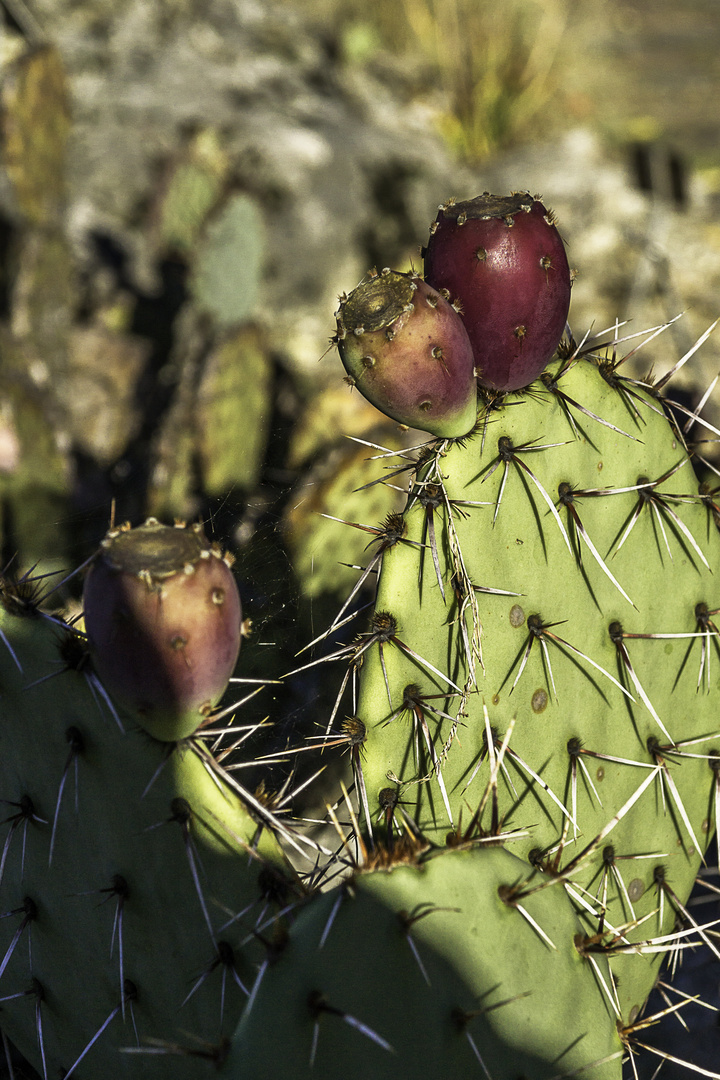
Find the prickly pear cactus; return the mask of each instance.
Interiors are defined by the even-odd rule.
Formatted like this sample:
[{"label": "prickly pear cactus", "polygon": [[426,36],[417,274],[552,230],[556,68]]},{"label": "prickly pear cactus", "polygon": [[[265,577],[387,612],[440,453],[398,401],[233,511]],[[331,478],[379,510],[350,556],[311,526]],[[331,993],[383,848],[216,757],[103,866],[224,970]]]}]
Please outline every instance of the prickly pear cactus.
[{"label": "prickly pear cactus", "polygon": [[[213,710],[238,650],[240,617],[224,561],[195,532],[156,525],[111,535],[87,576],[87,641],[77,630],[42,612],[29,582],[3,580],[0,595],[0,795],[8,809],[0,866],[0,985],[2,1027],[44,1075],[196,1077],[217,1073],[231,1080],[334,1080],[338,1075],[409,1080],[425,1075],[540,1080],[585,1076],[616,1080],[643,1042],[643,1009],[664,956],[714,941],[686,905],[720,802],[715,566],[720,562],[716,501],[695,479],[690,450],[660,395],[670,376],[655,384],[625,377],[617,339],[562,343],[570,275],[553,219],[536,199],[483,197],[461,212],[443,210],[436,230],[446,269],[467,254],[497,275],[455,301],[453,280],[432,291],[417,278],[389,272],[371,276],[340,305],[337,341],[353,378],[388,414],[434,435],[415,457],[401,450],[393,478],[409,473],[407,507],[372,526],[365,569],[325,637],[343,626],[361,584],[378,575],[375,610],[365,634],[296,670],[340,660],[346,668],[325,733],[293,749],[346,753],[355,783],[327,809],[339,839],[334,848],[283,824],[288,797],[248,791],[223,763],[226,737],[242,755],[243,728]],[[303,875],[293,870],[283,850],[311,856]],[[171,568],[155,560],[154,544],[169,539]],[[427,277],[438,268],[428,247]]]},{"label": "prickly pear cactus", "polygon": [[[287,938],[276,939],[259,974],[225,1069],[238,1078],[248,1062],[253,1076],[333,1077],[338,1074],[413,1077],[429,1072],[457,1077],[621,1076],[621,1060],[642,1046],[643,1008],[664,956],[712,939],[685,905],[716,817],[720,742],[711,654],[717,651],[715,567],[720,549],[711,500],[699,489],[682,435],[663,407],[659,386],[624,378],[615,340],[578,347],[566,340],[557,359],[543,371],[564,326],[569,279],[566,260],[545,342],[534,350],[532,386],[517,338],[506,334],[487,393],[481,395],[476,427],[467,437],[430,441],[411,468],[407,508],[377,528],[366,571],[381,577],[369,629],[357,642],[330,655],[349,665],[343,686],[360,684],[352,715],[327,736],[350,752],[360,822],[349,812],[354,837],[364,836],[350,881],[301,913]],[[464,295],[462,309],[482,342],[499,304],[510,326],[519,303],[531,306],[538,250],[521,242],[513,281],[492,285],[492,303],[466,314],[473,295]],[[383,343],[384,363],[394,365],[394,336]],[[562,267],[559,248],[542,273]],[[542,1034],[521,1014],[527,1005]],[[515,222],[491,222],[508,233]],[[541,206],[544,229],[555,228]]]},{"label": "prickly pear cactus", "polygon": [[[605,1007],[631,1050],[640,1014],[666,952],[681,949],[685,933],[712,942],[685,906],[713,825],[720,747],[711,653],[717,648],[714,614],[720,607],[711,567],[718,564],[720,542],[706,497],[700,492],[682,435],[664,410],[658,386],[624,378],[615,340],[580,348],[566,341],[560,357],[543,371],[564,327],[570,276],[552,216],[536,201],[485,197],[441,211],[426,252],[426,272],[436,286],[456,287],[480,372],[492,369],[472,434],[428,444],[412,471],[407,511],[378,529],[370,567],[381,574],[370,630],[354,645],[335,654],[349,663],[348,681],[359,679],[359,702],[341,731],[352,751],[355,785],[370,853],[391,851],[409,825],[439,847],[502,841],[526,861],[527,877],[508,891],[518,901],[552,885],[562,889],[584,923],[572,946],[587,961],[607,960],[611,976],[600,980]],[[464,269],[469,249],[494,280],[481,284]],[[522,311],[540,318],[539,336],[511,334],[512,324],[530,326]],[[598,968],[587,962],[583,977],[598,979]],[[393,339],[384,346],[388,365],[393,361]]]},{"label": "prickly pear cactus", "polygon": [[[201,732],[192,740],[157,741],[140,726],[137,713],[116,706],[91,665],[83,636],[37,609],[31,584],[4,581],[0,600],[0,787],[4,817],[0,877],[0,990],[3,1031],[44,1076],[110,1077],[195,1077],[203,1067],[198,1058],[218,1059],[239,1015],[264,951],[255,941],[253,929],[302,889],[273,836],[276,820],[270,808],[221,770]],[[158,546],[171,534],[168,561],[177,556],[178,542],[205,551],[196,531],[164,530],[152,523],[139,532],[149,565],[137,581],[145,593],[143,634],[148,632],[147,602],[162,608],[164,598],[157,571]],[[191,625],[193,607],[202,608],[197,586],[208,560],[202,560],[200,569],[185,575],[184,626]],[[100,581],[108,567],[98,564],[89,576],[95,606],[104,588],[116,613],[116,587]],[[211,553],[210,575],[229,570]],[[146,639],[149,667],[158,661]],[[118,652],[128,644],[126,633],[119,635]],[[153,556],[148,555],[148,533],[152,533]],[[188,719],[178,704],[178,721]]]}]

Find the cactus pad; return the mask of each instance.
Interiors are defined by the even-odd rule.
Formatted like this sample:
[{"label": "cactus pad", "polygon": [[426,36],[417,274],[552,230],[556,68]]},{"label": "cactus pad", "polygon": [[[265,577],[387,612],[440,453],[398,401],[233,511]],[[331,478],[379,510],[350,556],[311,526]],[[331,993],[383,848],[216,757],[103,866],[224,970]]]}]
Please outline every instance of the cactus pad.
[{"label": "cactus pad", "polygon": [[220,774],[201,739],[172,744],[155,741],[126,713],[109,711],[79,634],[27,606],[5,582],[0,607],[0,692],[3,698],[0,731],[0,788],[3,812],[0,876],[0,988],[3,1031],[44,1076],[73,1075],[90,1080],[145,1076],[158,1080],[194,1080],[209,1067],[197,1058],[219,1059],[263,957],[252,930],[284,896],[299,895],[298,883],[272,836],[273,817],[258,800]]},{"label": "cactus pad", "polygon": [[482,1075],[508,1080],[524,1076],[539,1080],[572,1075],[579,1066],[594,1080],[619,1078],[623,1048],[604,1001],[600,983],[608,978],[605,961],[595,967],[581,956],[574,941],[583,930],[561,887],[544,890],[515,905],[507,897],[527,876],[527,866],[508,851],[496,848],[407,854],[393,866],[362,872],[300,913],[289,935],[259,976],[252,1003],[239,1028],[222,1076],[271,1080],[279,1075],[297,1080],[365,1079],[407,1080],[425,1075],[473,1080]]},{"label": "cactus pad", "polygon": [[[601,357],[591,355],[563,363],[528,393],[491,408],[478,434],[453,445],[439,444],[420,463],[405,515],[404,542],[385,551],[375,617],[363,642],[358,716],[367,730],[360,760],[369,828],[387,816],[387,791],[393,796],[395,829],[407,813],[428,837],[455,842],[488,833],[525,832],[513,849],[549,875],[563,872],[596,913],[599,926],[611,926],[633,942],[670,932],[692,885],[712,826],[714,767],[720,742],[717,720],[718,681],[708,665],[717,639],[712,615],[720,606],[713,566],[720,564],[720,537],[698,492],[688,453],[653,391],[619,377]],[[652,985],[657,968],[651,960],[628,957],[608,938],[614,969],[622,969],[616,1004],[625,1021],[637,1013]],[[621,930],[645,918],[642,928]]]}]

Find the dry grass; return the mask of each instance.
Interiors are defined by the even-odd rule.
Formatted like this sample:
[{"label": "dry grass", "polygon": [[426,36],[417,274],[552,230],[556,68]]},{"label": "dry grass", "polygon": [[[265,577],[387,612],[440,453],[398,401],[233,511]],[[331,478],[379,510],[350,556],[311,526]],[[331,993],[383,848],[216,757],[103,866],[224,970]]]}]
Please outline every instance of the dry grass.
[{"label": "dry grass", "polygon": [[432,87],[439,127],[459,159],[472,163],[483,159],[496,150],[527,137],[546,126],[544,115],[557,99],[562,85],[565,55],[569,53],[570,25],[580,18],[577,0],[484,0],[324,0],[319,9],[317,0],[292,0],[297,5],[322,14],[325,25],[333,28],[355,61],[368,59],[382,49],[425,66],[427,87]]},{"label": "dry grass", "polygon": [[460,158],[472,162],[486,157],[496,149],[526,135],[540,112],[549,105],[558,88],[557,76],[569,11],[568,0],[506,0],[502,5],[484,0],[403,0],[403,7],[419,48],[438,71],[449,107],[441,120],[443,133]]}]

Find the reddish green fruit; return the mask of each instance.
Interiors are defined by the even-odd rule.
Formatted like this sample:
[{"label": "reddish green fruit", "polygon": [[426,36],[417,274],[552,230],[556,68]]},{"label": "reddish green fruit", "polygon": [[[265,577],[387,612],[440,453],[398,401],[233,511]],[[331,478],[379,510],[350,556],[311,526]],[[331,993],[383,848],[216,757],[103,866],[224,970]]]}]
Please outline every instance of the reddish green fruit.
[{"label": "reddish green fruit", "polygon": [[241,641],[241,603],[228,558],[216,545],[210,545],[200,525],[167,527],[150,518],[140,528],[113,530],[104,539],[87,575],[84,591],[85,624],[94,666],[105,687],[118,701],[135,712],[141,725],[154,737],[171,742],[191,735],[223,694],[236,663]]},{"label": "reddish green fruit", "polygon": [[452,438],[467,434],[476,421],[476,382],[472,349],[462,319],[446,298],[415,275],[383,270],[364,279],[348,297],[343,298],[337,317],[336,340],[342,361],[352,382],[370,402],[387,415],[405,425],[427,431],[439,437]]},{"label": "reddish green fruit", "polygon": [[459,301],[473,350],[480,384],[501,392],[521,389],[537,379],[558,346],[566,324],[570,298],[571,278],[563,242],[554,224],[554,218],[536,198],[524,193],[503,197],[485,194],[469,201],[449,203],[440,209],[424,254],[426,279],[435,289],[445,289]]}]

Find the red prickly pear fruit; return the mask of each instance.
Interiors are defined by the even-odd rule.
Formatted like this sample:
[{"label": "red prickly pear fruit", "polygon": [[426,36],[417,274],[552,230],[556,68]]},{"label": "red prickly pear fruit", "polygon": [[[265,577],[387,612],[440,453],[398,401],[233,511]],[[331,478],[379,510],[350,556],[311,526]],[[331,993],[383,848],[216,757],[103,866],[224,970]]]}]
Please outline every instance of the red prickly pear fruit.
[{"label": "red prickly pear fruit", "polygon": [[242,616],[240,599],[228,556],[207,540],[200,525],[167,527],[151,517],[140,528],[111,530],[103,540],[87,575],[84,588],[84,615],[93,666],[107,690],[134,714],[146,731],[159,740],[174,741],[189,737],[209,714],[226,689],[240,650]]},{"label": "red prickly pear fruit", "polygon": [[460,437],[468,433],[475,424],[477,411],[477,390],[472,349],[462,319],[446,298],[415,275],[385,270],[369,275],[346,297],[341,298],[335,340],[350,381],[377,408],[403,425],[420,429],[442,438]]},{"label": "red prickly pear fruit", "polygon": [[504,197],[486,193],[471,200],[441,206],[424,253],[425,278],[435,289],[445,289],[460,302],[463,317],[473,349],[479,382],[485,387],[502,392],[521,389],[537,379],[559,344],[565,327],[570,301],[571,277],[563,241],[555,226],[553,216],[539,200],[523,192]]}]

